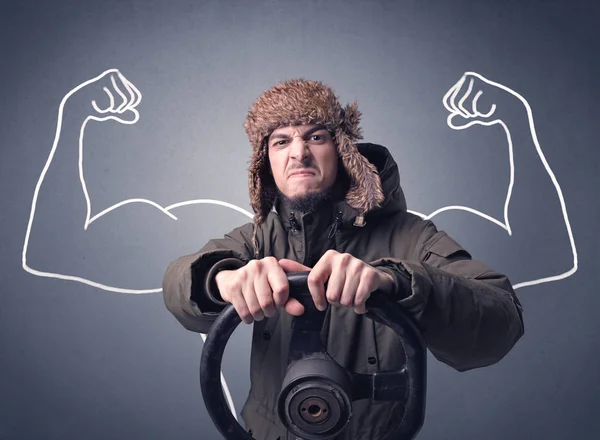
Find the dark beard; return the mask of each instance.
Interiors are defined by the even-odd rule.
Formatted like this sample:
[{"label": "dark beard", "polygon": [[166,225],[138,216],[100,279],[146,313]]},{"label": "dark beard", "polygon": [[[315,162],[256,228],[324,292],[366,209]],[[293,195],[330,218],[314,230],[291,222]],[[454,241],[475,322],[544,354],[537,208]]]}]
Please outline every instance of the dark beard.
[{"label": "dark beard", "polygon": [[[316,192],[306,194],[306,195],[289,198],[282,193],[277,187],[276,189],[278,198],[282,204],[288,208],[288,210],[300,212],[304,214],[309,213],[313,213],[327,204],[334,203],[344,199],[346,194],[350,187],[350,180],[344,168],[341,158],[338,157],[338,173],[337,178],[333,186],[327,190]],[[306,168],[311,164],[305,164]]]},{"label": "dark beard", "polygon": [[304,213],[315,213],[319,208],[332,201],[331,191],[320,191],[318,192],[310,193],[300,196],[289,198],[280,192],[279,195],[280,200],[287,206],[289,210]]}]

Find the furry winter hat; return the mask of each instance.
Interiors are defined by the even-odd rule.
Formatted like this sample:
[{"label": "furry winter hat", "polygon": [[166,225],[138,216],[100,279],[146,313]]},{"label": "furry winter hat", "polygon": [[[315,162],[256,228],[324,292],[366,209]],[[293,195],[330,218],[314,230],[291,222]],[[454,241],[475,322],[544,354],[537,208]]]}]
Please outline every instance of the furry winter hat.
[{"label": "furry winter hat", "polygon": [[362,138],[359,122],[361,116],[356,103],[342,107],[332,89],[321,82],[302,79],[293,79],[279,84],[261,94],[249,111],[244,126],[253,149],[253,153],[249,170],[249,188],[251,205],[255,213],[254,222],[256,227],[263,222],[272,208],[277,194],[275,183],[268,165],[268,151],[267,144],[268,136],[276,129],[281,127],[305,124],[322,124],[333,134],[338,153],[350,179],[350,188],[346,196],[347,203],[359,212],[359,217],[380,206],[384,198],[380,179],[376,167],[360,154],[355,145],[356,141]]}]

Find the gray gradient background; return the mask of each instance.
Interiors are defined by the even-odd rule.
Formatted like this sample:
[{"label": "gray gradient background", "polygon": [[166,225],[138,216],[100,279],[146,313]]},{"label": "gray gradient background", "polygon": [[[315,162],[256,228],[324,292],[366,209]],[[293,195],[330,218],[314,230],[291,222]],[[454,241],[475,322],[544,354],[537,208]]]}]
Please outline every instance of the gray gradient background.
[{"label": "gray gradient background", "polygon": [[[598,251],[598,191],[599,8],[595,2],[465,2],[348,2],[84,1],[2,1],[0,14],[0,439],[219,439],[203,405],[198,378],[201,337],[183,329],[165,309],[161,294],[133,295],[106,292],[80,283],[32,276],[21,268],[21,253],[35,185],[52,146],[60,100],[70,89],[110,68],[118,68],[143,93],[139,122],[133,127],[112,122],[90,123],[86,131],[85,172],[95,213],[121,200],[141,196],[165,205],[189,199],[214,198],[249,209],[246,170],[250,150],[242,125],[247,108],[261,91],[284,79],[301,76],[322,80],[333,86],[344,103],[357,100],[362,111],[365,140],[388,146],[397,159],[410,209],[427,213],[447,204],[465,204],[501,218],[508,178],[507,143],[499,127],[454,131],[448,128],[441,96],[467,71],[475,71],[522,94],[531,104],[540,143],[564,193],[579,256],[579,271],[568,279],[517,290],[525,310],[526,334],[506,358],[492,367],[459,374],[430,356],[426,422],[418,439],[600,439],[600,347]],[[86,116],[83,106],[73,106],[65,117],[61,147],[40,195],[28,261],[35,268],[69,273],[133,288],[159,287],[166,264],[248,219],[222,206],[198,205],[179,209],[177,223],[146,207],[127,207],[99,220],[85,233],[82,228],[85,210],[76,167],[77,121]],[[509,239],[501,229],[467,213],[444,214],[433,220],[491,267],[507,272],[515,282],[566,271],[571,261],[559,205],[535,154],[526,149],[528,133],[523,111],[501,94],[492,96],[514,125],[518,188],[510,208],[516,234]],[[239,327],[227,349],[223,368],[239,411],[248,391],[249,327]]]}]

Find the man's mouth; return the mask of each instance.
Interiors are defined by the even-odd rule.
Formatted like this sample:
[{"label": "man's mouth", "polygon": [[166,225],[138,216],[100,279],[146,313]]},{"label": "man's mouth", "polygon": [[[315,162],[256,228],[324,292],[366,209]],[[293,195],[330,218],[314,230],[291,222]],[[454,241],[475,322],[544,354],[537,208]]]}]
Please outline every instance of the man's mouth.
[{"label": "man's mouth", "polygon": [[294,171],[290,174],[290,178],[291,177],[297,176],[295,177],[310,176],[315,175],[314,171],[307,169],[301,169],[303,170],[298,170]]}]

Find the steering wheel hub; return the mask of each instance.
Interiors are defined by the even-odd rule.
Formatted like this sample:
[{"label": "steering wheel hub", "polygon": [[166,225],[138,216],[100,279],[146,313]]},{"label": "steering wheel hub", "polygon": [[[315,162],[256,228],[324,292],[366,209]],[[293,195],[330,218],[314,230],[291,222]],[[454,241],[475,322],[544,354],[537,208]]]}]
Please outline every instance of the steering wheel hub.
[{"label": "steering wheel hub", "polygon": [[308,382],[291,390],[286,396],[284,403],[284,417],[291,432],[298,436],[309,440],[313,438],[318,439],[332,438],[340,432],[346,424],[349,418],[350,412],[349,404],[335,388],[326,386],[322,381]]}]

